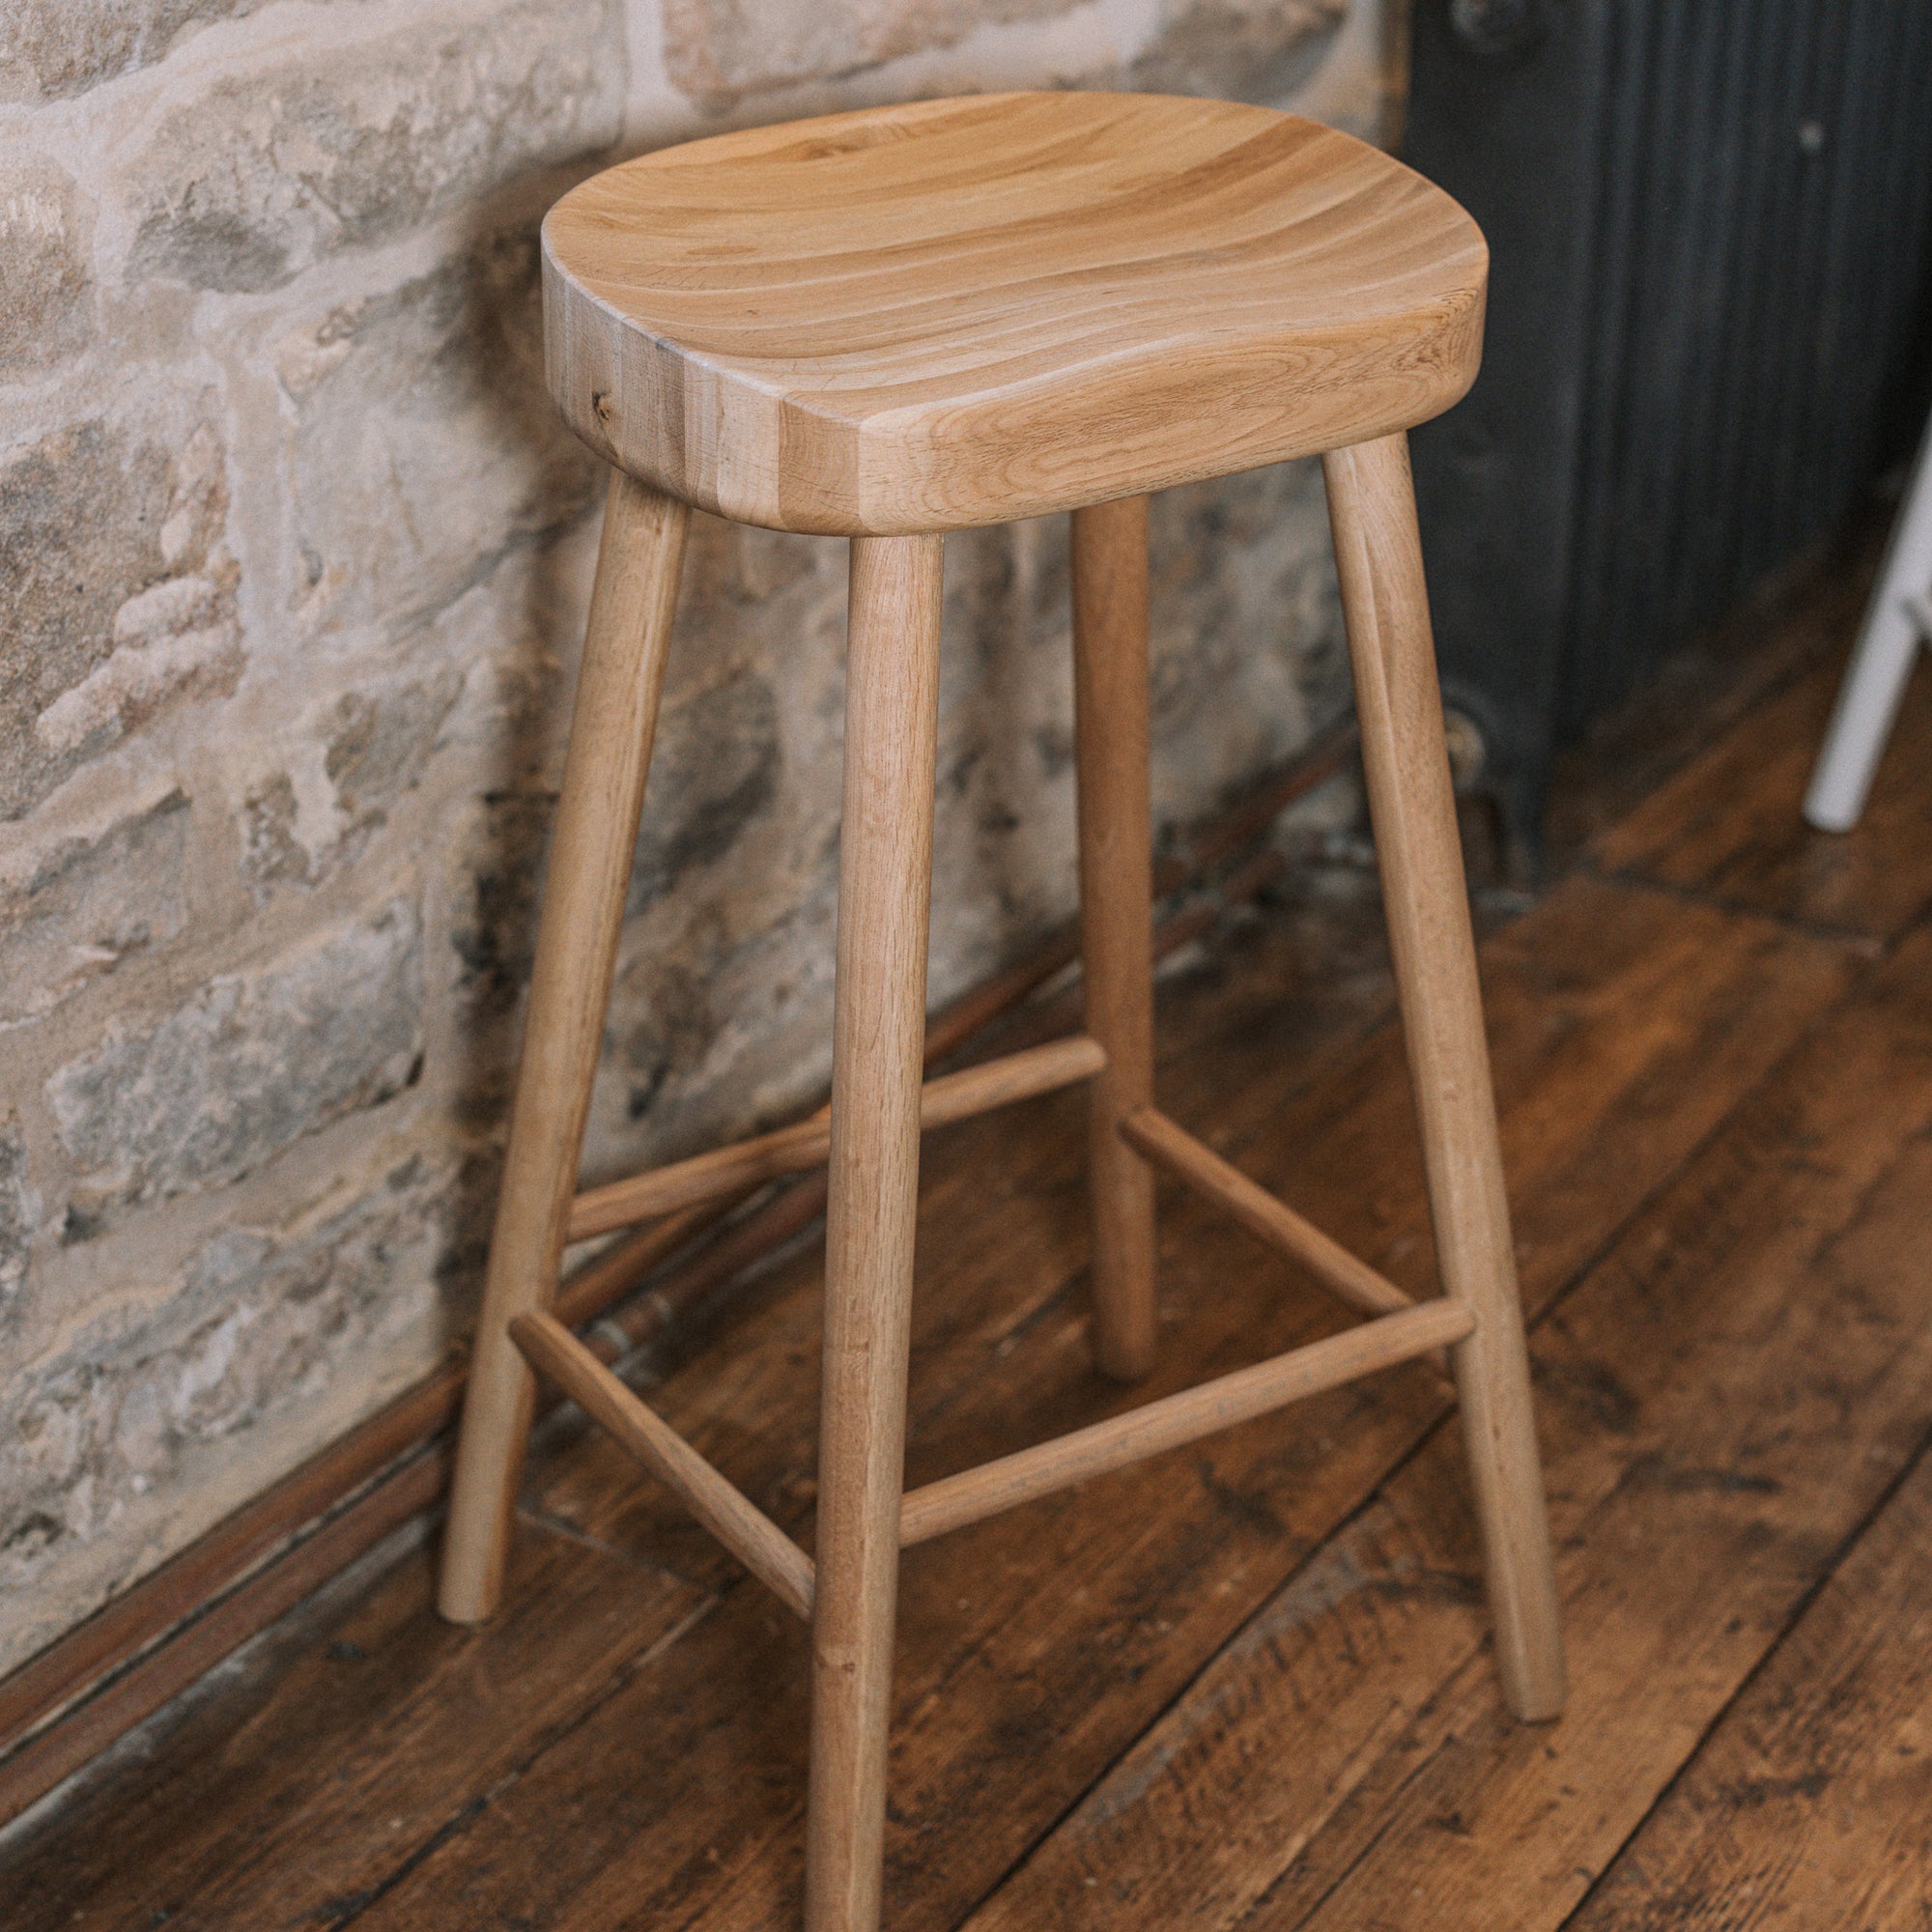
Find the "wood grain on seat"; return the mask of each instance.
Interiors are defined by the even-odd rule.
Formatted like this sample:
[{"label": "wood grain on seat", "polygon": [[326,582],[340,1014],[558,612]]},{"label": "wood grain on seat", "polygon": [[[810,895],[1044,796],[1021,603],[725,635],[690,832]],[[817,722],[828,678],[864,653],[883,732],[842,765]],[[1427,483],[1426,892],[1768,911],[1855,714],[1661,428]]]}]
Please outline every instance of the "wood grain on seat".
[{"label": "wood grain on seat", "polygon": [[1255,106],[1157,96],[1013,93],[873,109],[691,142],[603,172],[562,198],[544,224],[546,327],[551,388],[567,421],[609,460],[687,501],[747,523],[824,533],[904,533],[989,524],[1122,497],[1361,441],[1426,420],[1459,399],[1479,358],[1488,253],[1474,222],[1446,195],[1380,152],[1321,125]]}]

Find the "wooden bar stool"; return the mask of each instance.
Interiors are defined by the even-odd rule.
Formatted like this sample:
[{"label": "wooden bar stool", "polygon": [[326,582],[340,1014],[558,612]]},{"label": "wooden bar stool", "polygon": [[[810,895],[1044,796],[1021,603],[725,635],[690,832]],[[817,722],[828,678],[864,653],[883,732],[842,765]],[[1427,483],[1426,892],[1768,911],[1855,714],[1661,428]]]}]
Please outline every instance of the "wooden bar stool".
[{"label": "wooden bar stool", "polygon": [[[1500,1159],[1404,434],[1461,396],[1478,364],[1488,254],[1476,227],[1449,198],[1380,153],[1321,126],[1248,105],[1068,92],[931,101],[724,135],[618,165],[564,196],[544,226],[548,382],[568,423],[614,466],[537,952],[512,1128],[467,1407],[440,1595],[445,1616],[476,1622],[496,1607],[538,1367],[576,1398],[813,1629],[807,1920],[813,1932],[864,1932],[878,1922],[896,1573],[900,1548],[1431,1350],[1451,1351],[1506,1698],[1523,1719],[1552,1718],[1563,1699],[1558,1624]],[[1444,1291],[1418,1305],[1198,1143],[1152,1106],[1146,493],[1323,451],[1370,792]],[[583,1193],[575,1179],[641,804],[690,505],[756,526],[851,538],[845,770],[831,1117]],[[1352,1330],[904,1495],[903,1435],[921,1127],[1079,1081],[1091,1087],[1095,1358],[1112,1376],[1143,1376],[1155,1348],[1152,1162],[1205,1190],[1372,1318]],[[943,531],[1071,510],[1086,1034],[922,1086]],[[816,1561],[655,1416],[549,1313],[564,1244],[830,1160]]]}]

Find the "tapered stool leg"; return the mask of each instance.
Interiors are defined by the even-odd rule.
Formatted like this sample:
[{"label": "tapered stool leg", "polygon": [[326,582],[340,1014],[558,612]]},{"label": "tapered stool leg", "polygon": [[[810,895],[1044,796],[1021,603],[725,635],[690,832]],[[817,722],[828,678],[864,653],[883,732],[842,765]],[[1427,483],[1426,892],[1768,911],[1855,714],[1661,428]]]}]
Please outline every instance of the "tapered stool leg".
[{"label": "tapered stool leg", "polygon": [[1122,1118],[1152,1099],[1151,843],[1149,785],[1148,499],[1144,496],[1077,510],[1071,518],[1080,890],[1087,1032],[1107,1051],[1107,1066],[1089,1088],[1095,1357],[1103,1372],[1131,1380],[1152,1369],[1155,1347],[1155,1248],[1153,1185],[1150,1168],[1117,1130]]},{"label": "tapered stool leg", "polygon": [[1849,832],[1861,816],[1920,649],[1932,637],[1927,600],[1932,591],[1932,425],[1924,434],[1888,551],[1804,801],[1804,816],[1816,830]]},{"label": "tapered stool leg", "polygon": [[872,1932],[879,1918],[917,1189],[933,812],[943,539],[913,536],[853,539],[832,1101],[807,1874],[807,1932]]},{"label": "tapered stool leg", "polygon": [[515,1317],[549,1305],[554,1294],[639,826],[689,515],[686,506],[617,471],[611,482],[563,783],[553,838],[508,1146],[466,1402],[439,1592],[439,1608],[451,1621],[473,1623],[492,1615],[500,1593],[514,1503],[533,1405],[533,1376],[507,1334]]},{"label": "tapered stool leg", "polygon": [[1445,1292],[1468,1305],[1476,1326],[1452,1351],[1505,1694],[1514,1713],[1528,1720],[1555,1717],[1564,1699],[1564,1670],[1554,1581],[1480,995],[1447,757],[1406,437],[1399,434],[1327,455],[1324,468],[1360,724],[1363,758],[1424,1153],[1438,1259]]}]

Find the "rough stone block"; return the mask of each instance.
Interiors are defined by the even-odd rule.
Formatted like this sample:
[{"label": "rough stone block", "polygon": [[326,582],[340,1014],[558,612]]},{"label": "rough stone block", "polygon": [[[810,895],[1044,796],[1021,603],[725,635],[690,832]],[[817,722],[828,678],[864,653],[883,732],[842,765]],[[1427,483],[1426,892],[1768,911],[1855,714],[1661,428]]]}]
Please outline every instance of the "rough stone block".
[{"label": "rough stone block", "polygon": [[665,59],[671,81],[692,99],[714,110],[726,109],[749,96],[798,83],[835,78],[903,55],[952,45],[985,24],[1050,17],[1069,11],[1079,0],[823,0],[817,5],[799,5],[796,0],[666,0],[664,11]]},{"label": "rough stone block", "polygon": [[618,1006],[629,1010],[629,1022],[615,1029],[611,1044],[613,1065],[623,1081],[625,1118],[633,1122],[644,1120],[668,1082],[689,1077],[712,1047],[724,1021],[712,997],[714,976],[724,962],[717,923],[705,921],[678,952],[662,955],[646,952],[631,964],[618,990]]},{"label": "rough stone block", "polygon": [[344,45],[321,43],[266,72],[224,75],[166,118],[128,172],[149,187],[129,261],[130,276],[159,275],[211,291],[270,289],[338,248],[384,242],[533,170],[576,160],[611,146],[619,132],[626,69],[621,0],[524,0],[456,14],[449,7],[401,32]]},{"label": "rough stone block", "polygon": [[[445,981],[454,997],[449,1011],[462,1042],[451,1097],[455,1116],[467,1130],[490,1137],[499,1146],[505,1134],[520,1031],[518,1019],[533,958],[542,861],[555,805],[554,793],[540,789],[512,789],[472,798],[449,823],[443,843],[445,931],[451,956],[444,963]],[[482,1209],[482,1228],[490,1224],[491,1203]]]},{"label": "rough stone block", "polygon": [[777,703],[770,685],[749,669],[680,703],[666,706],[661,716],[626,910],[634,914],[671,889],[686,869],[723,858],[749,823],[771,804],[777,791],[781,755]]},{"label": "rough stone block", "polygon": [[[35,409],[83,374],[91,399],[65,417],[0,424],[0,1025],[16,1059],[14,1092],[0,1084],[0,1672],[417,1374],[462,1323],[490,1208],[590,563],[600,466],[556,425],[543,388],[533,198],[668,107],[631,83],[630,47],[656,43],[658,10],[621,0],[0,0],[0,100],[15,101],[0,188],[0,391]],[[844,547],[696,518],[585,1156],[592,1179],[695,1150],[809,1100],[828,1074],[843,709]],[[1074,853],[1065,519],[949,543],[932,986],[942,1000],[1072,909]],[[1163,823],[1191,819],[1297,743],[1346,690],[1318,479],[1305,467],[1167,494],[1155,511],[1155,791]],[[686,97],[743,121],[796,86],[832,104],[867,67],[952,44],[961,84],[980,27],[1066,17],[1066,29],[989,35],[984,76],[1064,85],[1079,0],[666,0],[664,59]],[[1278,101],[1332,42],[1343,0],[1153,0],[1109,13],[1080,81],[1117,80],[1119,35],[1153,34],[1128,82]],[[95,232],[133,286],[90,285]]]},{"label": "rough stone block", "polygon": [[1165,0],[1156,33],[1132,69],[1132,84],[1143,91],[1182,93],[1273,104],[1286,102],[1315,71],[1348,14],[1350,0]]},{"label": "rough stone block", "polygon": [[493,795],[481,801],[467,835],[454,848],[450,942],[458,959],[457,986],[472,1009],[503,1009],[513,1003],[527,979],[534,952],[540,865],[555,804],[554,793],[517,791]]},{"label": "rough stone block", "polygon": [[92,333],[93,278],[90,264],[91,210],[70,177],[51,162],[37,156],[25,156],[0,169],[0,380],[16,379],[50,366],[83,347]]},{"label": "rough stone block", "polygon": [[324,760],[345,821],[358,829],[380,823],[396,799],[416,782],[442,724],[461,691],[462,675],[450,668],[425,683],[412,681],[374,693],[357,691],[343,695],[334,708],[334,724]]},{"label": "rough stone block", "polygon": [[[114,1530],[146,1496],[166,1492],[199,1450],[314,1406],[335,1381],[367,1371],[369,1353],[434,1314],[460,1192],[453,1163],[411,1157],[361,1197],[285,1228],[226,1228],[190,1261],[171,1294],[136,1315],[105,1315],[61,1355],[0,1382],[0,1592],[23,1606],[36,1599],[42,1578],[56,1563],[104,1570],[90,1594],[97,1599],[126,1578],[112,1568]],[[0,1637],[0,1671],[46,1634],[24,1613]],[[143,1545],[130,1536],[120,1566]]]},{"label": "rough stone block", "polygon": [[185,696],[229,689],[241,665],[233,565],[213,545],[227,504],[219,452],[211,433],[201,429],[172,457],[159,441],[94,421],[48,436],[0,468],[0,552],[9,561],[8,649],[0,655],[0,817],[16,817],[37,804],[78,765]]},{"label": "rough stone block", "polygon": [[29,1244],[38,1223],[37,1202],[26,1180],[26,1156],[17,1114],[10,1110],[0,1118],[0,1337],[4,1337],[14,1324],[29,1261]]},{"label": "rough stone block", "polygon": [[1154,802],[1157,821],[1183,824],[1215,809],[1234,784],[1283,760],[1307,740],[1316,724],[1347,707],[1349,676],[1319,463],[1308,461],[1168,492],[1155,499],[1151,530],[1155,580],[1151,661]]},{"label": "rough stone block", "polygon": [[92,1233],[108,1205],[165,1197],[233,1180],[330,1122],[391,1097],[412,1080],[420,1063],[423,999],[419,922],[413,905],[398,898],[361,923],[332,931],[285,963],[249,976],[220,976],[158,1024],[141,1027],[116,1021],[99,1046],[54,1072],[44,1094],[64,1146],[83,1179],[68,1213],[71,1236]]},{"label": "rough stone block", "polygon": [[181,932],[186,917],[183,871],[190,818],[186,797],[172,788],[159,800],[129,811],[98,835],[64,838],[40,855],[25,876],[11,880],[0,874],[0,1027],[45,1013],[88,980],[115,969],[124,959],[164,943]]},{"label": "rough stone block", "polygon": [[240,815],[241,873],[258,906],[266,903],[276,886],[285,882],[308,885],[315,877],[315,859],[297,835],[298,808],[292,779],[286,771],[277,771],[257,781],[245,795]]},{"label": "rough stone block", "polygon": [[246,790],[240,815],[241,873],[257,904],[265,904],[279,883],[314,885],[355,859],[401,797],[416,785],[465,681],[461,670],[447,666],[425,680],[393,680],[346,692],[325,709],[320,728],[322,769],[335,799],[332,822],[322,836],[303,839],[295,782],[286,769],[257,779]]},{"label": "rough stone block", "polygon": [[269,0],[9,0],[4,40],[0,40],[0,99],[67,97],[161,59],[191,25],[250,14]]},{"label": "rough stone block", "polygon": [[486,574],[510,546],[558,526],[593,500],[603,466],[557,422],[543,383],[535,236],[527,232],[499,238],[383,297],[337,309],[279,346],[276,365],[296,411],[294,480],[299,539],[314,579],[313,607],[330,626],[379,622],[395,632],[440,609]]},{"label": "rough stone block", "polygon": [[219,693],[231,689],[241,661],[240,635],[233,608],[233,577],[226,572],[171,577],[129,599],[117,612],[109,635],[113,648],[84,678],[61,694],[35,721],[35,736],[53,756],[81,755],[107,748],[183,695]]}]

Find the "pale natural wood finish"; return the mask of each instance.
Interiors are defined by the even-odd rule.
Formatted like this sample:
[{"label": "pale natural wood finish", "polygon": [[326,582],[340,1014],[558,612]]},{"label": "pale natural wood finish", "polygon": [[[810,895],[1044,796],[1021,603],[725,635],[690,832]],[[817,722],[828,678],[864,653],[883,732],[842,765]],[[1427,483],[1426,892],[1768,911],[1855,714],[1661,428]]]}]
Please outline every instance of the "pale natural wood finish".
[{"label": "pale natural wood finish", "polygon": [[1447,1295],[1468,1306],[1476,1324],[1452,1356],[1505,1695],[1519,1718],[1535,1720],[1556,1717],[1565,1698],[1562,1645],[1508,1209],[1406,439],[1399,434],[1325,456],[1324,469],[1360,724],[1363,759],[1423,1150],[1440,1273]]},{"label": "pale natural wood finish", "polygon": [[[898,1548],[911,1541],[1456,1341],[1506,1685],[1519,1711],[1547,1716],[1561,1695],[1548,1566],[1487,1074],[1401,432],[1456,400],[1475,371],[1487,261],[1481,239],[1456,205],[1382,155],[1331,131],[1256,107],[1146,97],[1056,94],[929,102],[719,137],[613,168],[563,199],[545,226],[547,337],[552,385],[567,420],[639,485],[615,485],[559,827],[442,1594],[452,1615],[478,1617],[494,1604],[531,1392],[506,1329],[671,1484],[706,1524],[813,1620],[806,1897],[808,1932],[872,1932],[878,1926]],[[1420,1307],[1153,1113],[1146,491],[1351,442],[1328,467],[1348,615],[1448,1295]],[[655,490],[745,522],[852,535],[846,759],[832,1106],[824,1118],[571,1198],[649,746],[685,516]],[[1155,1353],[1152,1150],[1355,1303],[1385,1312],[1368,1325],[902,1497],[913,1245],[922,1126],[1091,1076],[1095,1358],[1116,1376],[1145,1374]],[[943,529],[1071,508],[1086,1036],[922,1088]],[[605,1371],[548,1311],[562,1244],[793,1174],[824,1159],[829,1198],[816,1570],[738,1492]]]},{"label": "pale natural wood finish", "polygon": [[1467,1306],[1446,1298],[1419,1304],[1036,1446],[923,1487],[904,1496],[900,1512],[899,1543],[910,1546],[1259,1416],[1316,1393],[1382,1370],[1469,1336],[1475,1321]]},{"label": "pale natural wood finish", "polygon": [[689,518],[688,506],[619,472],[611,479],[539,930],[511,1128],[469,1384],[442,1561],[438,1606],[445,1617],[468,1624],[488,1618],[499,1599],[513,1504],[534,1401],[532,1377],[507,1333],[515,1317],[548,1307],[554,1295],[648,769]]},{"label": "pale natural wood finish", "polygon": [[920,1138],[920,1106],[934,799],[943,543],[939,537],[855,540],[851,553],[845,759],[837,961],[821,1415],[806,1900],[807,1932],[872,1932],[879,1918]]},{"label": "pale natural wood finish", "polygon": [[1151,860],[1150,796],[1148,500],[1137,497],[1075,511],[1070,521],[1083,992],[1087,1030],[1106,1051],[1107,1066],[1090,1090],[1090,1161],[1095,1359],[1104,1372],[1126,1380],[1146,1375],[1153,1365],[1156,1339],[1154,1203],[1151,1174],[1116,1131],[1124,1115],[1151,1101],[1153,1063]]},{"label": "pale natural wood finish", "polygon": [[515,1345],[533,1367],[547,1375],[631,1455],[677,1495],[692,1515],[801,1617],[810,1620],[812,1611],[813,1563],[781,1528],[657,1415],[554,1317],[538,1310],[514,1319],[510,1332]]},{"label": "pale natural wood finish", "polygon": [[[568,1231],[570,1240],[583,1239],[690,1205],[746,1191],[786,1175],[809,1170],[828,1159],[831,1117],[823,1111],[802,1122],[586,1192],[572,1203]],[[1094,1038],[1075,1035],[926,1082],[920,1095],[920,1126],[924,1131],[1094,1077],[1107,1065],[1107,1055]]]},{"label": "pale natural wood finish", "polygon": [[1132,1145],[1228,1211],[1252,1233],[1299,1264],[1351,1306],[1375,1316],[1394,1314],[1416,1305],[1410,1296],[1157,1110],[1146,1106],[1125,1117],[1119,1131]]},{"label": "pale natural wood finish", "polygon": [[752,524],[835,534],[931,531],[1028,518],[1354,443],[1432,417],[1463,395],[1478,367],[1487,269],[1482,236],[1454,201],[1382,153],[1335,130],[1261,107],[1191,99],[1079,92],[928,100],[726,134],[648,155],[594,176],[554,206],[543,228],[548,380],[564,419],[607,459],[701,507]]}]

